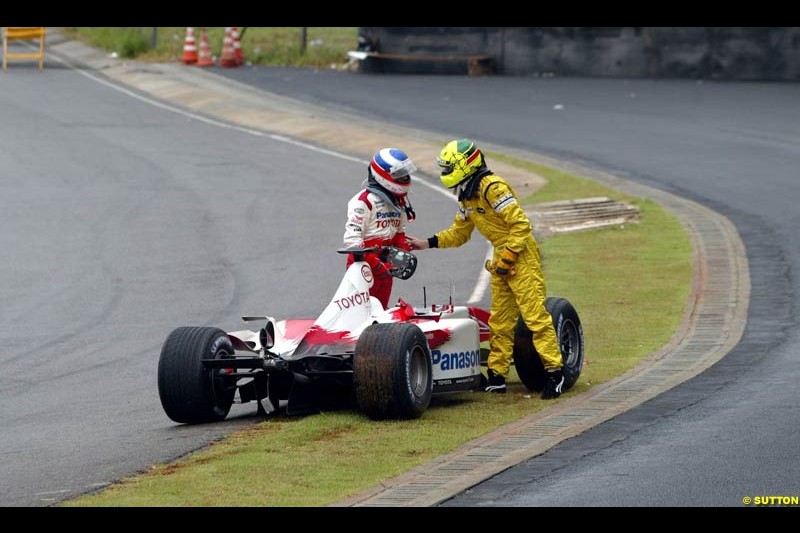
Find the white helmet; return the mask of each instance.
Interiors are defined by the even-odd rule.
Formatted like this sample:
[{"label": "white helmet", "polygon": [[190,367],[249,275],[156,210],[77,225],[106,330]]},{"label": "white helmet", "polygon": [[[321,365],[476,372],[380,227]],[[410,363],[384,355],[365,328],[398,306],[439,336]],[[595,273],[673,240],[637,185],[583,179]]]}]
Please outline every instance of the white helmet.
[{"label": "white helmet", "polygon": [[418,169],[406,153],[396,148],[384,148],[375,153],[370,164],[370,173],[378,184],[396,196],[401,197],[406,196],[410,188],[411,178],[411,173]]}]

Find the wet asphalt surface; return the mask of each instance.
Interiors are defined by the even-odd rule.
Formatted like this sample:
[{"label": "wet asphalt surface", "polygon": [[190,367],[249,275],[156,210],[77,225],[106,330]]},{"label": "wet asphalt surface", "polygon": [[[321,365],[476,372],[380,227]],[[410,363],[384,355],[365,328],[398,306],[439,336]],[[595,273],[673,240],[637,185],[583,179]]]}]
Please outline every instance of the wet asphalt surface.
[{"label": "wet asphalt surface", "polygon": [[[2,308],[3,374],[0,383],[0,489],[8,506],[48,505],[172,459],[257,420],[249,409],[236,410],[225,423],[190,427],[174,425],[162,413],[156,392],[154,368],[162,341],[173,327],[192,324],[239,328],[239,314],[264,314],[264,302],[278,302],[285,316],[314,316],[336,283],[317,251],[331,240],[322,228],[336,228],[360,164],[312,154],[285,144],[230,133],[157,109],[81,77],[74,71],[49,64],[43,72],[19,65],[12,76],[0,76],[0,105],[5,111],[0,131],[0,184],[0,243],[6,251],[0,264]],[[392,123],[439,132],[443,141],[464,135],[491,144],[527,149],[596,168],[695,200],[729,217],[747,247],[752,287],[747,328],[741,342],[724,360],[705,373],[643,405],[574,438],[441,504],[447,506],[737,506],[745,495],[797,495],[800,465],[795,461],[800,413],[794,391],[800,370],[796,313],[798,252],[800,133],[800,90],[796,84],[720,83],[685,80],[648,80],[359,75],[341,71],[258,68],[216,69],[216,73],[275,93]],[[425,214],[424,229],[443,227],[451,218],[438,199],[417,195],[414,208]],[[471,248],[440,259],[442,268],[456,273],[477,251]],[[309,275],[295,283],[282,282],[300,262]],[[301,188],[288,177],[295,175],[312,176]],[[295,201],[306,207],[299,217]],[[309,186],[320,195],[302,194]]]},{"label": "wet asphalt surface", "polygon": [[752,286],[747,325],[741,342],[728,356],[705,373],[624,414],[499,475],[442,504],[454,506],[741,506],[743,497],[761,495],[799,495],[800,463],[794,460],[800,419],[800,406],[795,393],[800,371],[796,308],[800,285],[795,275],[800,261],[799,212],[800,120],[800,85],[793,83],[719,82],[696,80],[664,80],[386,75],[362,75],[340,71],[267,68],[222,69],[221,75],[280,94],[394,123],[441,133],[442,140],[465,136],[481,141],[525,149],[596,168],[694,200],[730,218],[746,245]]}]

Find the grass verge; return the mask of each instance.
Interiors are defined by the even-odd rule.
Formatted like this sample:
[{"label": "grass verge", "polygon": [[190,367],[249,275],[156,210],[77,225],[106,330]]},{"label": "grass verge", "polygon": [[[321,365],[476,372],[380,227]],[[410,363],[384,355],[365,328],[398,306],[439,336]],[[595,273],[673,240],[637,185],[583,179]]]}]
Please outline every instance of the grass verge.
[{"label": "grass verge", "polygon": [[[326,68],[342,68],[347,62],[347,51],[356,49],[358,27],[305,27],[305,47],[303,47],[303,27],[250,27],[238,29],[245,32],[239,41],[246,62],[256,65]],[[187,27],[69,27],[64,29],[65,36],[118,55],[122,58],[134,58],[141,61],[178,62],[182,60]],[[221,53],[225,27],[210,27],[206,29],[212,55],[218,58]],[[196,44],[200,46],[200,28],[194,28]],[[154,28],[156,47],[151,47]]]},{"label": "grass verge", "polygon": [[[180,462],[154,466],[148,471],[121,481],[102,491],[62,503],[66,506],[324,506],[357,493],[456,448],[503,425],[522,418],[563,400],[545,402],[526,390],[512,369],[508,395],[465,393],[434,400],[429,409],[419,420],[374,422],[355,411],[328,412],[299,419],[277,418],[265,421],[244,432],[236,433]],[[522,203],[604,196],[631,202],[641,209],[641,223],[555,236],[540,242],[549,294],[566,297],[576,306],[585,329],[586,359],[580,379],[562,398],[569,398],[624,373],[667,342],[681,321],[691,284],[691,244],[679,220],[649,200],[629,197],[599,184],[556,169],[493,154],[493,158],[502,159],[544,176],[549,183]]]}]

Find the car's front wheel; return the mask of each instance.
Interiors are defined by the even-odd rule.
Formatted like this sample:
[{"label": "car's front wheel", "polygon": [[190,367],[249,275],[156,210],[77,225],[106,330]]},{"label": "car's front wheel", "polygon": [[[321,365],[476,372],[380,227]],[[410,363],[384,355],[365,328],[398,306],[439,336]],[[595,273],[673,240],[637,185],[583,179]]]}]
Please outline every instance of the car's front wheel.
[{"label": "car's front wheel", "polygon": [[162,347],[158,367],[158,386],[160,399],[167,416],[175,422],[184,423],[199,423],[223,420],[229,412],[232,405],[236,389],[234,378],[226,377],[226,371],[222,369],[205,369],[201,360],[234,357],[234,349],[228,335],[220,329],[211,327],[179,327],[172,331]]}]

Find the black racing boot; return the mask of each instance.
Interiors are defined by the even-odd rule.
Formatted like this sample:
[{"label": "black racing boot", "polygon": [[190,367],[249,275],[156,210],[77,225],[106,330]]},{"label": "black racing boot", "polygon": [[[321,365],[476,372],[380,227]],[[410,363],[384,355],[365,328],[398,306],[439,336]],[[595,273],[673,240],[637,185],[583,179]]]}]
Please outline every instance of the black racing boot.
[{"label": "black racing boot", "polygon": [[541,395],[541,399],[553,399],[558,398],[561,394],[564,381],[563,373],[561,368],[558,369],[546,371],[545,384],[543,391]]},{"label": "black racing boot", "polygon": [[488,369],[487,376],[488,374],[488,378],[485,383],[484,392],[490,392],[504,394],[506,393],[506,381],[504,377],[496,373],[492,369]]}]

